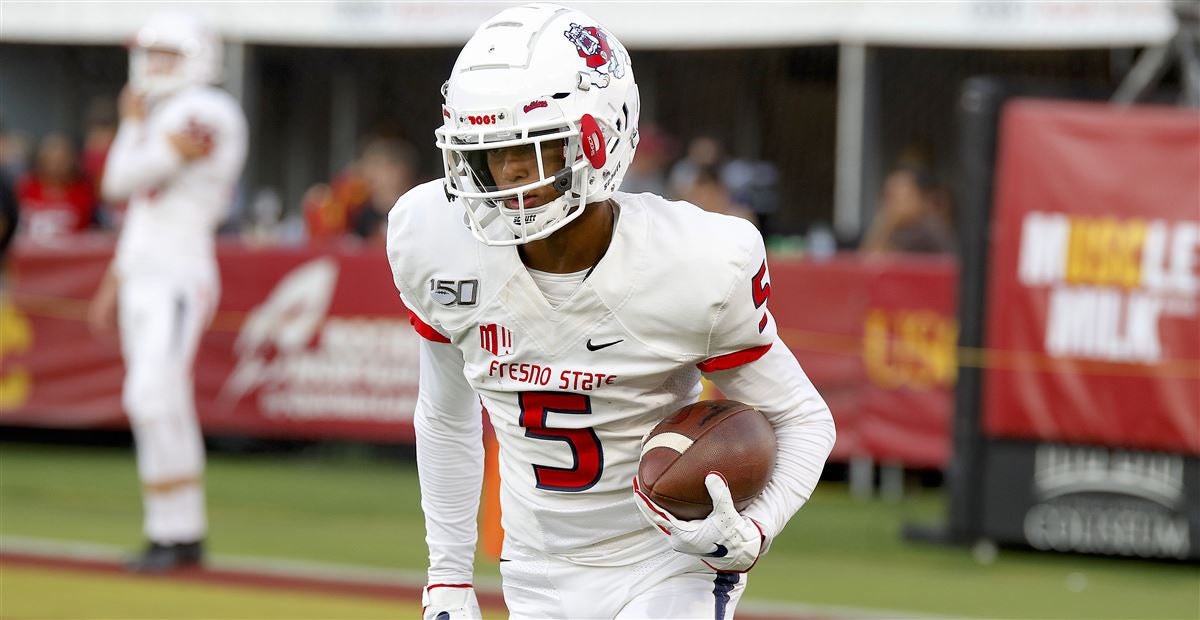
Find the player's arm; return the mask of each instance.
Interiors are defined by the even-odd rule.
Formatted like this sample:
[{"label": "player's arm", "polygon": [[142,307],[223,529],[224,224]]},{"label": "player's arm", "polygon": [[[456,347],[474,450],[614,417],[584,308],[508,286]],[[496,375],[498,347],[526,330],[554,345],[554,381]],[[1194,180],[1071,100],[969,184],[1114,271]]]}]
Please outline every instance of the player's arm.
[{"label": "player's arm", "polygon": [[638,493],[643,514],[668,535],[675,550],[697,556],[717,570],[748,571],[769,544],[812,493],[834,441],[834,426],[829,410],[784,344],[777,338],[775,322],[766,308],[771,289],[761,237],[750,226],[742,231],[745,244],[741,259],[731,266],[730,285],[712,321],[706,340],[706,357],[697,367],[729,398],[749,404],[765,414],[775,430],[778,448],[775,468],[770,481],[759,498],[739,514],[734,508],[729,488],[722,477],[713,473],[704,480],[715,506],[706,520],[680,521],[654,505],[644,494]]},{"label": "player's arm", "polygon": [[414,420],[422,509],[425,515],[426,541],[429,553],[428,583],[422,598],[424,618],[438,618],[444,611],[452,619],[480,617],[473,588],[473,565],[477,534],[477,518],[483,475],[482,417],[477,397],[463,375],[464,360],[460,351],[451,344],[433,341],[430,337],[437,338],[436,332],[427,327],[421,332],[419,394],[414,415]]},{"label": "player's arm", "polygon": [[119,284],[119,278],[114,265],[110,264],[106,270],[89,306],[87,319],[90,330],[97,334],[107,332],[115,327]]},{"label": "player's arm", "polygon": [[410,279],[423,280],[418,274],[426,246],[420,242],[430,229],[421,220],[420,192],[411,191],[400,197],[389,215],[387,253],[395,284],[411,314],[410,321],[420,337],[419,392],[414,414],[418,469],[429,556],[428,582],[422,596],[423,618],[449,620],[481,617],[473,587],[473,565],[477,536],[477,518],[483,479],[484,459],[482,428],[482,410],[477,396],[464,376],[464,356],[421,310],[416,298],[405,292],[421,289],[409,284]]},{"label": "player's arm", "polygon": [[811,496],[835,441],[835,426],[829,408],[807,377],[794,356],[782,341],[776,338],[770,349],[759,359],[730,369],[707,373],[708,377],[727,398],[743,402],[756,408],[768,418],[774,428],[778,445],[774,472],[764,491],[742,514],[758,523],[765,537],[764,546],[779,533],[790,519]]},{"label": "player's arm", "polygon": [[812,494],[835,440],[834,422],[828,407],[807,377],[792,353],[776,334],[776,326],[767,306],[772,289],[761,238],[755,235],[746,261],[714,323],[710,339],[710,357],[700,365],[701,370],[727,398],[746,403],[762,412],[774,427],[778,447],[774,472],[762,494],[741,513],[760,527],[764,536],[763,550]]},{"label": "player's arm", "polygon": [[670,536],[671,545],[678,551],[697,556],[714,569],[737,572],[749,571],[791,517],[811,496],[835,439],[833,420],[825,403],[810,383],[792,354],[781,341],[777,340],[759,358],[734,367],[705,373],[728,398],[746,403],[765,414],[775,430],[777,447],[775,467],[771,478],[760,496],[739,514],[734,507],[728,484],[720,474],[711,473],[704,479],[714,507],[708,518],[692,521],[680,521],[655,504],[634,485],[640,501],[637,505],[649,520]]},{"label": "player's arm", "polygon": [[102,195],[106,201],[123,202],[128,200],[136,193],[159,187],[179,172],[185,161],[163,136],[155,136],[146,129],[144,121],[139,120],[129,121],[123,120],[108,154],[101,186]]},{"label": "player's arm", "polygon": [[477,533],[477,517],[483,477],[483,453],[481,409],[477,397],[463,375],[463,356],[452,344],[422,340],[420,354],[420,385],[414,420],[420,485],[430,558],[429,583],[471,584]]},{"label": "player's arm", "polygon": [[156,135],[150,131],[146,118],[145,99],[127,87],[122,92],[119,99],[120,122],[117,133],[108,153],[100,189],[105,200],[116,202],[126,201],[136,192],[155,188],[176,174],[186,162],[171,145],[165,134]]},{"label": "player's arm", "polygon": [[215,131],[211,130],[217,123],[200,123],[195,116],[190,117],[187,125],[165,131],[151,128],[145,117],[144,103],[134,94],[127,90],[121,94],[121,119],[117,134],[110,148],[101,185],[102,197],[113,202],[126,201],[137,192],[149,190],[159,187],[176,175],[191,162],[208,156],[213,151]]}]

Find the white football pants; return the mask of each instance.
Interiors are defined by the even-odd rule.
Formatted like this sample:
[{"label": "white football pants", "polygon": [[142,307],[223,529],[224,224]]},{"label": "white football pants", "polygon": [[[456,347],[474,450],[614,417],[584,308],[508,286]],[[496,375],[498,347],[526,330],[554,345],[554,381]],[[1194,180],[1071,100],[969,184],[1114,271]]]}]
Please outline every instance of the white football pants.
[{"label": "white football pants", "polygon": [[205,461],[203,440],[195,410],[192,375],[192,368],[199,340],[215,309],[217,286],[209,282],[190,282],[148,277],[122,279],[119,291],[119,320],[122,349],[126,370],[122,399],[135,439],[139,477],[143,485],[144,533],[150,540],[161,543],[189,542],[203,538],[207,530],[202,479]]},{"label": "white football pants", "polygon": [[511,618],[568,619],[598,618],[639,619],[711,619],[722,620],[733,618],[735,608],[746,588],[746,574],[717,572],[703,564],[698,558],[670,550],[633,565],[608,567],[581,566],[550,556],[523,552],[506,542],[500,566],[504,597]]}]

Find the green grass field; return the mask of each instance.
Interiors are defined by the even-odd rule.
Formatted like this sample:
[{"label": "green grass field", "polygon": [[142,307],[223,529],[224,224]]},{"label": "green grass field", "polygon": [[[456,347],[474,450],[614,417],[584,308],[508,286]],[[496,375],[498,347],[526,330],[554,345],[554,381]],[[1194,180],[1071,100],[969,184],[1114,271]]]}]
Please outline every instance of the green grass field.
[{"label": "green grass field", "polygon": [[[1001,550],[994,562],[981,565],[967,550],[905,543],[899,529],[908,521],[933,521],[942,515],[943,499],[939,492],[915,491],[899,504],[853,501],[840,484],[824,484],[752,574],[746,600],[785,602],[913,614],[1012,618],[1200,618],[1200,567]],[[364,451],[343,448],[285,455],[210,455],[208,479],[212,553],[294,559],[423,572],[425,552],[415,468],[405,462],[367,457]],[[129,449],[46,446],[0,443],[0,536],[82,541],[135,548],[140,545],[140,504],[132,453]],[[71,617],[61,609],[64,601],[46,600],[44,614],[36,610],[37,598],[26,595],[50,578],[45,571],[7,568],[0,575],[0,617]],[[305,603],[304,596],[273,593],[279,600],[279,618],[371,618],[386,614],[384,602],[343,600]],[[94,575],[61,587],[91,588],[111,592],[107,599],[126,600],[120,586],[96,586]],[[212,586],[160,583],[157,596],[170,596],[173,589]],[[480,558],[479,575],[498,576],[495,562]],[[217,610],[207,617],[229,617]]]},{"label": "green grass field", "polygon": [[[377,619],[394,618],[406,611],[384,601],[294,592],[264,592],[254,588],[237,589],[226,586],[155,580],[131,580],[121,576],[65,573],[54,570],[6,566],[0,573],[0,618],[162,618],[165,610],[170,610],[172,619],[253,618],[267,617],[300,620],[322,620],[334,618]],[[51,583],[58,592],[69,592],[71,596],[29,595],[47,592]],[[414,603],[409,618],[419,613],[418,604]],[[86,600],[86,610],[80,606]]]}]

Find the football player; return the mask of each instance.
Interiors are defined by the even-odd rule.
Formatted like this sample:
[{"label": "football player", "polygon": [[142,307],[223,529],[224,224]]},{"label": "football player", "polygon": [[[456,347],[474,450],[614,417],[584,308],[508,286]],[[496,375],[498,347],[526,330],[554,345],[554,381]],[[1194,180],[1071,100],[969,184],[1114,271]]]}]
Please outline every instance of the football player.
[{"label": "football player", "polygon": [[217,37],[186,15],[166,14],[150,19],[138,32],[130,48],[130,80],[119,99],[120,125],[107,159],[101,187],[106,201],[129,203],[114,259],[90,307],[89,321],[97,331],[118,323],[126,371],[121,398],[135,437],[139,477],[143,488],[145,551],[129,565],[133,570],[159,572],[200,562],[207,527],[203,492],[204,446],[194,406],[192,365],[200,336],[215,310],[220,288],[213,235],[229,207],[247,152],[247,129],[244,113],[231,95],[213,86],[221,74],[221,44]]},{"label": "football player", "polygon": [[[651,195],[617,192],[638,144],[639,97],[628,53],[613,34],[579,11],[543,3],[507,9],[482,25],[464,47],[443,90],[442,125],[435,133],[444,159],[444,180],[418,186],[400,198],[389,217],[388,252],[396,286],[422,339],[419,394],[414,423],[430,564],[423,598],[424,618],[478,618],[472,575],[483,458],[480,403],[498,436],[504,542],[500,566],[508,611],[517,618],[678,618],[731,616],[746,584],[746,575],[794,513],[810,498],[835,439],[831,413],[777,333],[766,303],[771,291],[762,237],[748,222]],[[698,397],[703,373],[729,397],[757,408],[769,418],[778,437],[777,467],[763,494],[739,514],[722,479],[712,474],[705,481],[716,507],[706,520],[676,520],[634,489],[642,439],[655,424]]]}]

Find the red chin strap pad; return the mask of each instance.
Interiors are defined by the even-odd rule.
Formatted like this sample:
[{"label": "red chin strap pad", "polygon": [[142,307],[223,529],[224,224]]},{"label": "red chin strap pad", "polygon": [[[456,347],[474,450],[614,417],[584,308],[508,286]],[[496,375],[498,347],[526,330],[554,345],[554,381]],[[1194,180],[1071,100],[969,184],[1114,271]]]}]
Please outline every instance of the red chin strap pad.
[{"label": "red chin strap pad", "polygon": [[606,164],[606,154],[604,136],[597,121],[589,114],[584,114],[580,120],[581,141],[583,153],[593,168],[598,170]]}]

